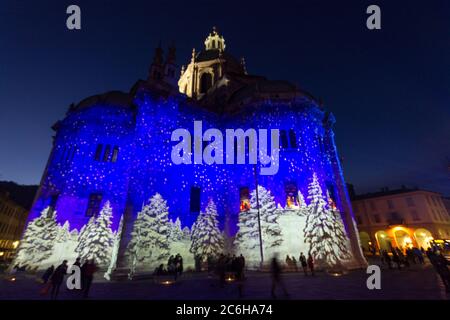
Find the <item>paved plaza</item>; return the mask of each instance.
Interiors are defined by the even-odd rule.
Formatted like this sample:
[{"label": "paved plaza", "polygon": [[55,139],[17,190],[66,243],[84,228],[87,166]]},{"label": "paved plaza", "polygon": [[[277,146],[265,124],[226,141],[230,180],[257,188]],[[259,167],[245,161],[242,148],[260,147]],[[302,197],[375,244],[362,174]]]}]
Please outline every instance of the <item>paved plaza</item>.
[{"label": "paved plaza", "polygon": [[[354,270],[340,276],[335,276],[325,273],[317,273],[315,277],[309,276],[305,277],[302,273],[283,273],[283,280],[291,300],[304,299],[389,299],[419,299],[446,300],[450,299],[450,295],[446,294],[443,285],[431,265],[427,264],[423,266],[413,265],[408,269],[392,270],[382,267],[381,278],[381,290],[367,290],[366,281],[368,276],[364,270]],[[224,288],[220,287],[217,278],[204,273],[191,274],[186,273],[175,283],[167,284],[151,279],[127,281],[113,281],[109,282],[99,277],[93,283],[89,299],[155,300],[160,299],[187,300],[239,299],[237,283],[233,282],[227,283]],[[50,299],[49,295],[44,296],[39,293],[43,285],[38,282],[38,275],[18,274],[15,281],[10,281],[10,276],[3,275],[0,284],[0,299]],[[243,299],[270,299],[271,278],[269,273],[253,272],[247,272],[247,278],[245,282]],[[81,293],[67,290],[63,283],[59,297],[60,300],[68,300],[81,299]],[[280,289],[279,298],[284,299]]]}]

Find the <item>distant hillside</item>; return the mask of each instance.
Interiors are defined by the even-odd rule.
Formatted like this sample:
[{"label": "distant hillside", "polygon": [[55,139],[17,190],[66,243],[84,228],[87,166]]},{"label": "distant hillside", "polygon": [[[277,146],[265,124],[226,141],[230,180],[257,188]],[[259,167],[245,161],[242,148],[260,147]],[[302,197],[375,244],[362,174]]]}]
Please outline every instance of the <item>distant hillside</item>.
[{"label": "distant hillside", "polygon": [[23,207],[28,210],[31,208],[33,200],[38,188],[38,185],[20,185],[14,182],[10,181],[0,181],[0,191],[5,191],[9,193],[11,199],[19,205]]}]

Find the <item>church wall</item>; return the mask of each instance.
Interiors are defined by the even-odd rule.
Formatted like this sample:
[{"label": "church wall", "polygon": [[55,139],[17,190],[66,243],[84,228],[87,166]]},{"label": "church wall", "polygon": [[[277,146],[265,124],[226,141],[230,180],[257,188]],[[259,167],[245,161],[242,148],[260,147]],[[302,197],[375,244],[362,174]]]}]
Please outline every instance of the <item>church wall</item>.
[{"label": "church wall", "polygon": [[[99,193],[102,197],[98,205],[100,209],[107,200],[111,201],[113,208],[113,229],[116,229],[127,197],[128,179],[128,169],[132,153],[129,147],[133,143],[134,131],[134,116],[132,111],[122,107],[102,105],[96,105],[82,110],[70,113],[60,124],[55,138],[53,150],[49,163],[47,174],[44,178],[40,194],[31,211],[29,218],[31,220],[38,216],[43,209],[50,205],[57,210],[58,221],[63,224],[67,219],[73,228],[79,229],[90,219],[86,215],[90,194]],[[111,146],[108,161],[103,161],[107,145]],[[112,156],[115,147],[118,148],[117,160],[113,163]],[[103,145],[98,160],[95,159],[98,146]]]}]

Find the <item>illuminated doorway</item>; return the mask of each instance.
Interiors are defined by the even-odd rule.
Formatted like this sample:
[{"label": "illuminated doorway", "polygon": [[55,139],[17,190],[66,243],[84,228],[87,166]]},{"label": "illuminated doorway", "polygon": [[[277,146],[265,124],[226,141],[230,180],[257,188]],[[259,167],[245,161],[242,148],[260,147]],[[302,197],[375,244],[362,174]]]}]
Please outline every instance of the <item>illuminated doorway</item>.
[{"label": "illuminated doorway", "polygon": [[426,249],[430,247],[430,241],[434,239],[433,238],[431,232],[426,229],[422,228],[420,228],[415,230],[414,235],[416,241],[419,248],[423,248]]},{"label": "illuminated doorway", "polygon": [[375,235],[378,245],[379,249],[382,250],[391,251],[392,249],[391,239],[390,238],[388,234],[384,231],[379,231],[375,233]]},{"label": "illuminated doorway", "polygon": [[411,248],[413,247],[413,243],[411,238],[408,232],[404,229],[395,229],[394,231],[394,235],[396,243],[398,248],[402,249]]},{"label": "illuminated doorway", "polygon": [[367,232],[361,231],[363,232],[359,232],[359,236],[361,245],[363,249],[363,251],[369,251],[370,239],[369,234]]}]

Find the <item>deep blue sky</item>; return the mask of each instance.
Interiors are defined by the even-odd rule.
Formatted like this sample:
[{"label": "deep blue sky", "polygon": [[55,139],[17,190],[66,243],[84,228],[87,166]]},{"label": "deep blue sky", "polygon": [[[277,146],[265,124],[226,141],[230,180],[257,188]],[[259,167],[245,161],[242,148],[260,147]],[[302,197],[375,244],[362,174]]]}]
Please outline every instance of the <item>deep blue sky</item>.
[{"label": "deep blue sky", "polygon": [[[450,1],[322,1],[318,0],[296,1],[178,1],[37,1],[1,0],[0,10],[0,180],[13,180],[23,184],[39,183],[51,146],[52,124],[63,117],[69,104],[94,94],[112,90],[128,90],[138,78],[145,78],[156,45],[161,39],[163,46],[174,40],[176,44],[179,65],[189,62],[192,46],[202,50],[204,39],[214,24],[224,36],[228,50],[238,57],[245,56],[249,73],[265,75],[270,78],[290,80],[324,100],[325,106],[336,115],[336,139],[344,164],[346,180],[354,184],[358,192],[377,190],[381,187],[417,186],[450,194],[450,178],[444,161],[450,154]],[[68,31],[65,26],[66,6],[77,3],[82,9],[82,31]],[[369,4],[379,4],[382,10],[382,30],[370,31],[365,27],[366,9]]]}]

